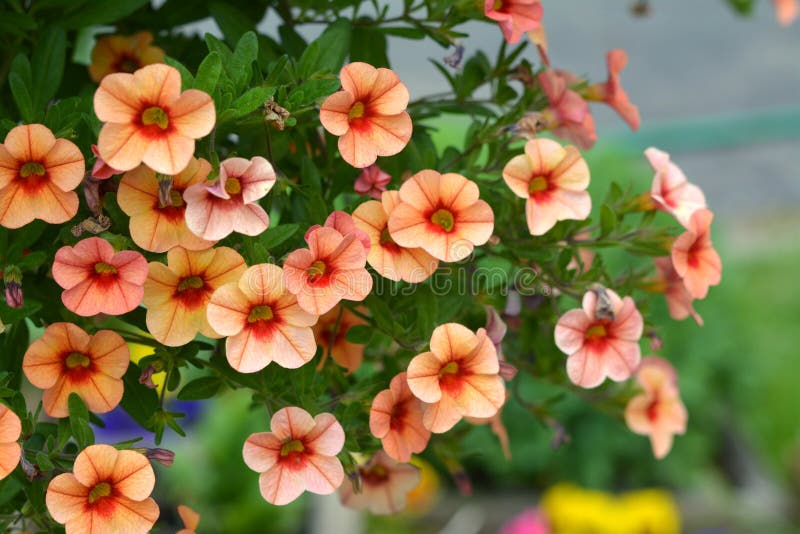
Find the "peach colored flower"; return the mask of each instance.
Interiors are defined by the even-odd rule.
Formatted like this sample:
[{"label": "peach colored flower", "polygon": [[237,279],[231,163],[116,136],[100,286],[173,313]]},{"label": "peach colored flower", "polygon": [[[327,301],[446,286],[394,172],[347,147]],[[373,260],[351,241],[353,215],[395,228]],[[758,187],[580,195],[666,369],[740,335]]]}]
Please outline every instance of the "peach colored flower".
[{"label": "peach colored flower", "polygon": [[73,191],[83,180],[85,169],[84,157],[76,145],[65,139],[56,139],[48,128],[38,123],[13,127],[0,146],[0,226],[15,229],[25,225],[37,218],[52,224],[61,224],[72,218],[77,212],[79,204],[78,195]]},{"label": "peach colored flower", "polygon": [[95,413],[107,413],[118,405],[123,395],[123,383],[121,379],[129,366],[130,354],[127,344],[120,335],[110,330],[101,330],[91,336],[75,324],[59,322],[49,325],[40,338],[30,345],[23,358],[23,371],[30,382],[36,387],[45,390],[42,401],[45,412],[52,417],[68,417],[68,398],[71,393],[76,393],[81,397],[89,410]]},{"label": "peach colored flower", "polygon": [[195,184],[203,184],[211,169],[210,164],[204,159],[192,158],[184,170],[172,177],[169,205],[162,205],[159,199],[159,183],[154,171],[143,165],[125,173],[119,185],[117,200],[120,207],[130,218],[129,228],[131,237],[138,246],[152,252],[165,252],[174,247],[179,246],[189,250],[205,250],[214,245],[215,241],[203,239],[190,231],[185,220],[186,205],[182,195],[185,190]]},{"label": "peach colored flower", "polygon": [[104,160],[100,157],[98,149],[96,144],[92,144],[91,149],[95,157],[95,162],[90,173],[93,178],[100,180],[104,180],[109,178],[122,172],[107,165]]},{"label": "peach colored flower", "polygon": [[412,124],[410,116],[405,112],[409,99],[408,90],[393,71],[385,68],[377,68],[365,63],[355,62],[343,67],[340,73],[342,90],[331,95],[323,102],[320,112],[320,120],[324,128],[333,135],[339,136],[338,147],[343,159],[352,166],[362,168],[372,165],[379,156],[391,156],[401,152],[411,138]]},{"label": "peach colored flower", "polygon": [[713,213],[704,207],[695,211],[690,218],[687,230],[676,239],[673,245],[671,254],[673,266],[678,275],[682,278],[687,290],[693,298],[702,299],[707,295],[709,287],[720,284],[722,266],[720,257],[713,247],[710,234],[710,226],[713,219]]},{"label": "peach colored flower", "polygon": [[369,460],[358,466],[358,473],[361,483],[360,492],[356,492],[351,483],[343,484],[340,488],[339,493],[342,504],[350,508],[358,510],[369,510],[372,514],[383,515],[395,514],[405,509],[407,502],[407,494],[421,482],[420,469],[407,463],[399,463],[387,456],[385,452],[378,450]]},{"label": "peach colored flower", "polygon": [[407,373],[408,386],[414,395],[425,403],[423,421],[425,427],[435,433],[443,433],[450,429],[463,417],[488,418],[494,416],[505,402],[505,388],[499,374],[499,362],[494,346],[482,328],[475,333],[458,323],[447,323],[436,328],[433,332],[430,343],[430,352],[421,353],[411,360]]},{"label": "peach colored flower", "polygon": [[599,83],[591,85],[584,90],[584,95],[588,100],[604,102],[617,112],[634,131],[638,130],[640,123],[638,107],[631,103],[627,94],[622,86],[619,75],[629,61],[626,51],[622,49],[615,49],[607,52],[608,80],[604,83]]},{"label": "peach colored flower", "polygon": [[773,4],[776,12],[776,18],[779,24],[783,26],[789,26],[795,21],[800,13],[800,2],[797,0],[773,0]]},{"label": "peach colored flower", "polygon": [[588,103],[576,92],[568,88],[569,81],[571,76],[559,71],[550,69],[540,72],[537,78],[550,103],[550,107],[542,111],[542,122],[558,137],[569,140],[580,148],[585,150],[591,148],[597,140],[594,121],[589,109]]},{"label": "peach colored flower", "polygon": [[422,170],[403,183],[399,191],[400,201],[391,209],[388,224],[390,236],[400,247],[413,248],[422,248],[432,256],[442,261],[451,262],[462,260],[471,254],[475,245],[481,245],[487,242],[494,229],[494,215],[488,203],[479,199],[479,188],[475,183],[458,174],[453,173],[441,174],[432,170]]},{"label": "peach colored flower", "polygon": [[526,199],[526,216],[530,233],[539,236],[552,229],[558,221],[567,219],[582,220],[589,216],[591,209],[591,198],[587,191],[590,179],[589,167],[576,148],[572,146],[563,147],[558,143],[549,139],[531,139],[525,143],[525,153],[512,158],[503,169],[503,178],[510,189],[519,197]]},{"label": "peach colored flower", "polygon": [[366,321],[340,304],[321,316],[313,328],[314,335],[318,346],[322,347],[323,351],[322,359],[317,368],[321,369],[329,354],[337,364],[347,369],[348,374],[354,372],[361,364],[363,360],[364,345],[348,342],[345,336],[351,327],[366,324]]},{"label": "peach colored flower", "polygon": [[541,24],[543,13],[543,8],[539,0],[485,0],[484,9],[485,16],[493,20],[497,21],[505,39],[510,44],[516,44],[525,32],[537,29]]},{"label": "peach colored flower", "polygon": [[128,171],[144,163],[157,172],[169,175],[175,175],[184,169],[192,158],[195,147],[195,140],[208,135],[215,124],[215,110],[214,103],[209,95],[199,90],[191,89],[181,93],[181,79],[178,70],[165,64],[152,64],[137,70],[134,74],[122,73],[109,74],[103,78],[94,96],[94,109],[97,116],[104,124],[100,132],[97,145],[101,157],[109,166],[122,171]]},{"label": "peach colored flower", "polygon": [[160,514],[159,507],[150,496],[155,484],[155,475],[152,467],[145,456],[132,450],[118,450],[107,444],[90,445],[76,456],[72,473],[63,473],[50,480],[46,494],[46,504],[52,518],[57,522],[65,525],[67,534],[144,534],[150,531]]},{"label": "peach colored flower", "polygon": [[373,164],[363,169],[355,181],[354,188],[355,192],[364,196],[369,196],[380,201],[382,193],[386,191],[386,186],[391,180],[391,176],[376,165]]},{"label": "peach colored flower", "polygon": [[423,417],[424,411],[422,402],[412,394],[407,381],[407,374],[403,372],[395,376],[390,383],[390,388],[382,391],[377,394],[371,406],[369,424],[371,434],[381,440],[384,451],[392,458],[400,462],[408,462],[411,458],[412,453],[420,453],[425,449],[429,441],[431,432],[423,425]]},{"label": "peach colored flower", "polygon": [[651,198],[656,204],[658,208],[674,216],[683,226],[688,228],[690,218],[695,211],[706,207],[706,199],[701,189],[697,186],[688,182],[687,178],[678,166],[671,162],[669,154],[652,147],[647,149],[644,153],[655,173],[651,190]]},{"label": "peach colored flower", "polygon": [[284,263],[284,278],[287,290],[296,295],[299,306],[310,314],[321,315],[332,309],[340,300],[363,301],[371,290],[373,282],[371,277],[365,268],[367,252],[355,233],[344,235],[331,227],[320,227],[308,233],[305,239],[310,248],[296,250],[289,254]]},{"label": "peach colored flower", "polygon": [[162,63],[164,58],[164,52],[160,47],[152,46],[153,36],[149,31],[142,31],[131,36],[111,35],[100,37],[97,41],[92,51],[89,72],[92,80],[98,83],[107,75],[113,73],[133,73],[144,66],[156,63]]},{"label": "peach colored flower", "polygon": [[20,418],[11,409],[0,403],[0,480],[5,479],[16,467],[20,461],[22,450],[18,441],[20,437],[22,428]]},{"label": "peach colored flower", "polygon": [[671,319],[682,320],[691,315],[699,326],[703,326],[703,321],[701,317],[694,309],[692,303],[694,299],[688,291],[682,279],[675,270],[673,266],[670,258],[659,257],[653,259],[658,273],[660,290],[662,287],[667,303]]},{"label": "peach colored flower", "polygon": [[643,391],[629,401],[625,411],[626,424],[635,434],[649,435],[655,457],[661,459],[668,454],[672,446],[674,434],[685,434],[688,416],[686,409],[680,398],[676,374],[669,362],[657,357],[648,357],[643,359],[636,373],[636,379]]},{"label": "peach colored flower", "polygon": [[273,361],[284,368],[298,368],[312,359],[317,349],[311,327],[316,321],[316,316],[307,313],[299,306],[296,297],[286,290],[282,268],[271,264],[260,264],[248,268],[236,282],[225,283],[212,294],[207,307],[207,318],[212,329],[222,336],[227,336],[226,351],[229,364],[239,372],[248,373],[259,371]]},{"label": "peach colored flower", "polygon": [[148,330],[156,340],[165,345],[175,347],[187,344],[200,332],[206,337],[215,338],[222,337],[209,325],[206,315],[206,309],[213,292],[224,284],[237,282],[248,267],[241,255],[231,248],[223,247],[197,252],[188,251],[180,246],[170,250],[167,256],[167,265],[157,262],[150,262],[148,278],[145,282],[143,303],[147,309],[146,322]]},{"label": "peach colored flower", "polygon": [[269,227],[269,215],[257,202],[271,190],[277,179],[272,165],[263,157],[255,157],[249,160],[237,157],[224,160],[220,165],[218,182],[209,185],[198,183],[189,186],[184,193],[184,199],[187,205],[185,214],[186,224],[194,234],[208,240],[218,240],[226,237],[235,231],[250,236],[257,236]]},{"label": "peach colored flower", "polygon": [[251,434],[244,444],[243,451],[244,461],[250,469],[260,473],[259,482],[262,495],[267,502],[277,505],[284,505],[293,501],[306,490],[321,495],[332,494],[344,481],[344,471],[341,463],[336,456],[344,447],[345,435],[340,423],[330,413],[321,413],[314,418],[302,408],[287,407],[275,412],[270,423],[271,431]]},{"label": "peach colored flower", "polygon": [[[362,243],[366,251],[369,252],[371,244],[369,235],[357,227],[353,218],[350,214],[340,210],[335,210],[329,214],[323,226],[335,229],[341,234],[345,236],[351,233]],[[304,239],[314,230],[321,227],[318,225],[312,225],[306,232]]]},{"label": "peach colored flower", "polygon": [[583,297],[582,308],[568,311],[559,320],[555,329],[555,341],[558,348],[567,355],[567,374],[573,383],[584,388],[592,388],[601,384],[607,377],[615,381],[622,381],[628,379],[639,365],[641,354],[638,342],[643,332],[643,320],[632,298],[627,296],[622,300],[614,291],[607,289],[589,290]]},{"label": "peach colored flower", "polygon": [[178,513],[184,525],[183,529],[179,530],[176,534],[195,534],[197,528],[199,524],[200,516],[197,512],[185,505],[179,505],[177,508]]},{"label": "peach colored flower", "polygon": [[410,283],[418,283],[430,277],[438,268],[439,260],[432,256],[422,248],[405,248],[398,245],[392,238],[388,229],[388,222],[391,214],[400,202],[400,194],[396,191],[387,191],[382,194],[381,201],[367,201],[358,206],[353,213],[353,218],[357,227],[364,231],[369,237],[371,244],[367,260],[371,267],[384,277],[396,281],[403,280]]},{"label": "peach colored flower", "polygon": [[133,251],[114,252],[112,245],[106,240],[96,237],[90,237],[79,242],[73,247],[67,246],[61,247],[56,253],[52,270],[55,281],[65,290],[62,294],[62,301],[68,309],[81,316],[91,316],[101,313],[112,315],[120,315],[131,311],[141,303],[143,296],[143,285],[147,275],[147,261],[140,253]]}]

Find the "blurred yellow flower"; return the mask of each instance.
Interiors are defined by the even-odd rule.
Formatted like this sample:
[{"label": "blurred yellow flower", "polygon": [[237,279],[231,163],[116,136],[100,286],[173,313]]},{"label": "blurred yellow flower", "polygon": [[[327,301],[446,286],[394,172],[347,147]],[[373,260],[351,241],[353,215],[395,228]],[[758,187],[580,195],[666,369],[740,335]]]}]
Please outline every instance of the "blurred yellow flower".
[{"label": "blurred yellow flower", "polygon": [[413,456],[409,463],[419,468],[421,477],[419,483],[412,491],[407,494],[407,502],[406,513],[422,516],[432,509],[438,500],[440,489],[440,481],[438,473],[432,465],[417,456]]}]

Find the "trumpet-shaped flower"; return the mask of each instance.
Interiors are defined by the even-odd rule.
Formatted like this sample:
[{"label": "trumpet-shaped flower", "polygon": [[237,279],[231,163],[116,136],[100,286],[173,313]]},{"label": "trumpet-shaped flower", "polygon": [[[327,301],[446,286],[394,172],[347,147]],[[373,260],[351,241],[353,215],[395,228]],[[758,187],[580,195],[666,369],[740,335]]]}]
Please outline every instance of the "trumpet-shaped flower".
[{"label": "trumpet-shaped flower", "polygon": [[354,372],[361,364],[363,360],[364,345],[349,342],[345,337],[351,327],[366,324],[366,321],[340,304],[321,316],[314,326],[313,330],[317,345],[323,348],[323,358],[319,365],[320,369],[324,363],[329,354],[337,364],[347,369],[348,374]]},{"label": "trumpet-shaped flower", "polygon": [[95,236],[79,241],[74,247],[66,246],[62,247],[57,251],[52,270],[55,281],[65,290],[62,294],[62,301],[68,309],[79,315],[92,316],[101,313],[112,315],[120,315],[131,311],[141,303],[143,296],[143,285],[148,273],[147,261],[140,253],[133,251],[122,251],[115,253],[111,243]]},{"label": "trumpet-shaped flower", "polygon": [[539,0],[485,0],[484,10],[485,16],[493,20],[497,21],[505,39],[510,45],[518,42],[524,33],[537,29],[541,24],[543,13],[543,8]]},{"label": "trumpet-shaped flower", "polygon": [[571,78],[568,74],[550,69],[540,72],[537,78],[550,103],[550,107],[542,112],[542,120],[549,129],[558,137],[569,140],[580,148],[585,150],[591,148],[597,140],[594,121],[587,102],[576,92],[568,88],[568,83]]},{"label": "trumpet-shaped flower", "polygon": [[487,242],[494,229],[494,214],[489,205],[479,198],[479,189],[476,184],[461,175],[453,173],[441,174],[432,170],[423,170],[408,179],[399,190],[400,202],[394,206],[389,216],[388,227],[391,238],[401,247],[412,248],[422,248],[432,256],[442,261],[451,262],[460,261],[471,254],[475,245],[481,245]]},{"label": "trumpet-shaped flower", "polygon": [[320,112],[320,121],[326,130],[339,138],[338,147],[343,159],[352,166],[362,168],[372,165],[379,156],[391,156],[401,152],[410,139],[412,132],[411,118],[405,110],[409,100],[409,91],[392,70],[374,67],[365,63],[355,62],[347,65],[340,72],[342,90],[331,95],[323,102]]},{"label": "trumpet-shaped flower", "polygon": [[583,296],[582,308],[568,311],[559,320],[555,329],[555,341],[558,348],[567,355],[567,374],[573,383],[584,388],[592,388],[601,384],[607,377],[615,381],[622,381],[629,378],[640,363],[641,354],[638,342],[643,332],[643,320],[632,298],[627,296],[622,300],[613,290],[599,289],[589,291]]},{"label": "trumpet-shaped flower", "polygon": [[149,31],[142,31],[131,36],[111,35],[100,37],[97,41],[92,51],[89,72],[92,80],[99,83],[106,75],[114,73],[132,73],[147,65],[163,62],[164,52],[160,47],[152,46],[153,36]]},{"label": "trumpet-shaped flower", "polygon": [[383,515],[395,514],[406,508],[407,494],[419,484],[421,479],[420,469],[407,463],[399,463],[389,457],[382,451],[377,451],[370,459],[358,466],[358,474],[361,484],[360,491],[356,492],[351,484],[343,484],[339,491],[341,501],[345,506],[358,510],[369,510],[372,514]]},{"label": "trumpet-shaped flower", "polygon": [[377,394],[371,406],[369,424],[371,433],[377,438],[381,440],[383,448],[388,456],[399,462],[407,462],[411,459],[412,453],[420,453],[425,449],[429,441],[431,432],[424,426],[423,421],[424,408],[422,402],[410,391],[407,380],[407,374],[403,372],[395,376],[390,383],[390,388],[382,391]]},{"label": "trumpet-shaped flower", "polygon": [[710,234],[710,226],[713,219],[713,214],[709,209],[702,208],[695,211],[689,220],[687,231],[680,235],[674,242],[671,255],[674,268],[677,273],[683,280],[685,287],[693,298],[702,299],[707,295],[709,287],[720,283],[722,266],[720,257],[713,247]]},{"label": "trumpet-shaped flower", "polygon": [[167,258],[167,265],[157,262],[150,262],[148,278],[145,282],[143,303],[147,308],[146,323],[149,331],[157,341],[165,345],[175,347],[187,344],[200,332],[206,337],[215,338],[221,337],[209,324],[206,314],[206,309],[212,294],[218,288],[228,283],[236,283],[248,267],[241,255],[231,248],[223,247],[197,252],[188,251],[180,246],[170,249]]},{"label": "trumpet-shaped flower", "polygon": [[688,182],[687,178],[678,166],[671,162],[669,154],[652,147],[645,150],[645,154],[655,173],[651,190],[651,198],[660,209],[674,216],[684,227],[688,228],[690,218],[695,211],[706,207],[706,199],[701,189],[697,186]]},{"label": "trumpet-shaped flower", "polygon": [[196,140],[209,134],[215,124],[215,108],[211,96],[193,88],[181,93],[181,79],[178,70],[165,64],[154,64],[143,67],[132,74],[124,73],[109,74],[103,78],[94,96],[94,109],[97,116],[104,124],[100,132],[97,145],[101,157],[109,166],[122,171],[128,171],[143,163],[157,172],[168,175],[178,174],[189,164],[194,152]]},{"label": "trumpet-shaped flower", "polygon": [[20,461],[22,450],[18,441],[20,437],[22,428],[20,418],[10,409],[7,406],[0,404],[0,480],[6,478],[16,467]]},{"label": "trumpet-shaped flower", "polygon": [[590,179],[589,167],[576,148],[572,146],[563,147],[557,142],[547,139],[533,139],[526,142],[524,154],[516,156],[509,161],[503,170],[503,177],[509,188],[518,196],[526,199],[526,216],[530,233],[534,235],[543,235],[553,227],[557,221],[569,219],[582,220],[589,216],[591,209],[591,196],[586,192]]},{"label": "trumpet-shaped flower", "polygon": [[369,196],[380,201],[382,193],[386,191],[386,186],[391,180],[391,176],[376,165],[373,164],[363,169],[356,180],[354,186],[355,193],[365,196]]},{"label": "trumpet-shaped flower", "polygon": [[79,204],[78,195],[73,191],[83,180],[85,169],[84,157],[76,145],[65,139],[56,139],[48,128],[38,123],[13,127],[0,146],[0,226],[15,229],[25,225],[37,218],[52,224],[61,224],[72,218],[77,212]]},{"label": "trumpet-shaped flower", "polygon": [[179,505],[177,508],[178,513],[184,525],[183,529],[179,530],[176,534],[195,534],[199,524],[200,516],[197,512],[185,505]]},{"label": "trumpet-shaped flower", "polygon": [[590,100],[604,102],[617,112],[634,131],[638,130],[640,123],[639,109],[631,102],[620,81],[620,74],[627,64],[628,60],[627,52],[621,49],[615,49],[607,52],[608,80],[604,83],[595,84],[588,87],[585,92],[586,98]]},{"label": "trumpet-shaped flower", "polygon": [[155,475],[152,467],[145,456],[132,450],[118,450],[108,444],[90,445],[76,456],[72,473],[63,473],[52,479],[47,488],[46,497],[47,508],[54,520],[65,525],[67,534],[144,534],[150,531],[160,514],[159,507],[150,496],[155,484]]},{"label": "trumpet-shaped flower", "polygon": [[658,272],[659,280],[658,287],[662,289],[668,305],[669,313],[671,318],[677,320],[682,320],[691,315],[700,327],[704,324],[701,317],[694,309],[692,303],[694,299],[687,289],[682,279],[675,270],[670,258],[659,257],[661,258],[654,258],[655,265]]},{"label": "trumpet-shaped flower", "polygon": [[305,491],[323,495],[332,494],[344,481],[344,471],[341,463],[336,456],[344,446],[345,434],[339,422],[330,413],[322,413],[313,418],[307,411],[297,407],[287,407],[275,412],[270,423],[271,432],[254,433],[244,442],[243,453],[244,461],[250,469],[260,473],[259,482],[262,495],[267,502],[277,505],[284,505],[293,501]]}]

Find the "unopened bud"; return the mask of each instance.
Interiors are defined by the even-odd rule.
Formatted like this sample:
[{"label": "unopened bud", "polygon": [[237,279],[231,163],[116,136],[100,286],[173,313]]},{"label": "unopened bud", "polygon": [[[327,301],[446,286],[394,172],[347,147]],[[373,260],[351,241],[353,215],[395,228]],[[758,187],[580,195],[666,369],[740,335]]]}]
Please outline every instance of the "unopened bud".
[{"label": "unopened bud", "polygon": [[511,381],[515,377],[519,370],[513,365],[505,361],[499,361],[499,374],[502,379],[506,381]]},{"label": "unopened bud", "polygon": [[147,448],[143,450],[145,455],[150,461],[155,461],[167,467],[172,466],[175,457],[175,453],[167,449],[159,448]]},{"label": "unopened bud", "polygon": [[154,367],[151,365],[145,368],[141,373],[138,382],[142,384],[151,389],[155,389],[157,386],[152,380],[152,376],[155,371]]},{"label": "unopened bud", "polygon": [[14,282],[6,282],[5,291],[5,299],[9,307],[18,309],[23,307],[24,303],[24,293],[21,284]]}]

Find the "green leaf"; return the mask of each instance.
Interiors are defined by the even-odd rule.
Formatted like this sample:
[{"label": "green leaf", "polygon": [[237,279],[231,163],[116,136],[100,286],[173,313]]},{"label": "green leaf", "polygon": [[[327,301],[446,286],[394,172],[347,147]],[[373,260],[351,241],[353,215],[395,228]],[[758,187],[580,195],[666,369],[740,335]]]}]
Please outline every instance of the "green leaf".
[{"label": "green leaf", "polygon": [[258,40],[256,34],[251,31],[247,31],[239,40],[234,51],[229,72],[230,77],[238,91],[243,90],[248,84],[252,75],[252,63],[257,60],[258,54]]},{"label": "green leaf", "polygon": [[214,19],[228,42],[232,44],[239,42],[243,35],[247,32],[255,28],[255,21],[236,7],[228,3],[218,2],[211,2],[208,6],[211,15]]},{"label": "green leaf", "polygon": [[72,11],[69,15],[62,19],[60,23],[65,29],[77,29],[88,26],[110,23],[114,22],[127,16],[143,6],[150,3],[150,0],[115,0],[113,1],[104,1],[100,2],[94,1],[87,2],[76,10]]},{"label": "green leaf", "polygon": [[54,466],[47,454],[39,450],[36,454],[36,463],[38,467],[42,471],[50,471],[54,470]]},{"label": "green leaf", "polygon": [[233,104],[233,108],[237,118],[245,115],[254,111],[263,105],[275,92],[275,88],[257,87],[253,87],[238,98]]},{"label": "green leaf", "polygon": [[313,74],[321,71],[333,73],[338,72],[344,63],[349,50],[352,36],[352,22],[345,19],[340,19],[333,23],[314,41],[304,51],[298,63],[298,72],[301,78],[308,78]]},{"label": "green leaf", "polygon": [[212,95],[217,85],[222,69],[222,58],[218,52],[210,52],[202,62],[198,68],[194,83],[194,88],[205,92]]},{"label": "green leaf", "polygon": [[32,84],[33,86],[30,63],[27,58],[23,54],[17,55],[12,64],[8,79],[12,95],[19,111],[21,117],[24,122],[29,123],[35,122],[35,110],[31,92]]},{"label": "green leaf", "polygon": [[177,395],[177,399],[186,401],[207,399],[213,397],[219,390],[222,385],[221,381],[218,377],[208,376],[196,379],[186,384]]},{"label": "green leaf", "polygon": [[120,405],[139,425],[148,430],[152,430],[152,415],[160,410],[160,405],[158,396],[155,390],[147,387],[139,383],[140,370],[138,366],[131,364],[123,377],[124,387],[124,394]]},{"label": "green leaf", "polygon": [[755,5],[755,0],[727,0],[727,2],[733,9],[739,13],[744,15],[748,15],[752,13]]},{"label": "green leaf", "polygon": [[34,108],[38,110],[44,110],[47,104],[56,94],[61,84],[66,58],[66,33],[63,28],[56,26],[48,28],[41,32],[42,37],[37,43],[32,56],[31,63],[33,80],[32,97]]},{"label": "green leaf", "polygon": [[268,250],[278,246],[293,236],[299,228],[299,224],[289,223],[270,228],[264,232],[258,237],[258,241],[264,248]]},{"label": "green leaf", "polygon": [[612,208],[608,205],[605,204],[601,206],[600,213],[600,224],[601,230],[600,237],[604,237],[610,234],[615,228],[617,221],[617,217]]},{"label": "green leaf", "polygon": [[370,64],[376,67],[389,67],[389,61],[387,55],[387,39],[385,34],[373,27],[359,25],[352,30],[352,42],[359,44],[350,50],[350,62],[362,61]]},{"label": "green leaf", "polygon": [[89,424],[89,413],[82,399],[75,393],[70,393],[68,401],[70,429],[73,436],[76,440],[80,449],[82,449],[94,443],[94,434]]},{"label": "green leaf", "polygon": [[374,331],[374,327],[367,325],[354,325],[347,330],[345,337],[348,342],[358,344],[367,344],[370,340]]},{"label": "green leaf", "polygon": [[195,83],[195,80],[191,73],[182,63],[171,57],[167,56],[163,59],[165,63],[177,69],[181,75],[182,87],[183,91],[194,87]]}]

